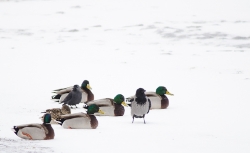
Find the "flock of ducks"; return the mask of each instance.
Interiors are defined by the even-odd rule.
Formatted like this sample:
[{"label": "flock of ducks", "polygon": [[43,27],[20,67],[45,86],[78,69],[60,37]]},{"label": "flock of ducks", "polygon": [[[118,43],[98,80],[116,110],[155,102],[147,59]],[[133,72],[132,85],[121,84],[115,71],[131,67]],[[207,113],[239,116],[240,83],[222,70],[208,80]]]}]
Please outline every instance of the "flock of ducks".
[{"label": "flock of ducks", "polygon": [[[48,109],[41,113],[45,113],[41,118],[43,124],[27,124],[14,126],[12,129],[15,134],[19,137],[24,139],[35,140],[43,140],[54,139],[55,134],[51,124],[60,124],[63,128],[70,129],[96,129],[98,126],[98,121],[96,116],[123,116],[125,112],[124,106],[128,106],[131,107],[132,124],[134,122],[134,118],[143,118],[145,125],[145,115],[149,113],[150,109],[166,109],[169,105],[169,101],[166,95],[173,95],[163,86],[158,87],[155,92],[147,92],[142,88],[138,88],[134,96],[131,96],[125,99],[125,98],[122,94],[118,94],[113,98],[106,98],[94,100],[94,95],[91,91],[91,88],[88,80],[84,80],[81,86],[75,85],[70,87],[53,90],[54,95],[51,99],[62,104],[62,108],[56,108]],[[77,106],[80,103],[84,103],[83,109],[86,109],[86,113],[81,112],[77,113],[71,113],[71,109]]]}]

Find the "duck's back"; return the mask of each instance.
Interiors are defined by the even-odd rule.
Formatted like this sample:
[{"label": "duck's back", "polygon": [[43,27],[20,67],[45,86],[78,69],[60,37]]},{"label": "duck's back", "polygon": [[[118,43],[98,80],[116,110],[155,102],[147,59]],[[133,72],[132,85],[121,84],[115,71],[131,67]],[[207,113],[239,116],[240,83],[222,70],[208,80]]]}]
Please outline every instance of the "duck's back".
[{"label": "duck's back", "polygon": [[62,88],[54,90],[53,89],[53,93],[59,94],[62,95],[70,92],[73,88],[73,86],[69,86],[71,87]]},{"label": "duck's back", "polygon": [[89,106],[90,105],[95,104],[99,106],[99,107],[104,106],[113,106],[113,99],[108,98],[104,98],[102,99],[94,100],[86,102],[84,103]]}]

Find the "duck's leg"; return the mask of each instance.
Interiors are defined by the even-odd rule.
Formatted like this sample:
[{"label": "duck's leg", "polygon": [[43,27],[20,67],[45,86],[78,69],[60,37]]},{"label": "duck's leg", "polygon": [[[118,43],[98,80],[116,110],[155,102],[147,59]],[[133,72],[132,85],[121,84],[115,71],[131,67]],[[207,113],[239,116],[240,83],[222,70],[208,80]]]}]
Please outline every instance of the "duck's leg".
[{"label": "duck's leg", "polygon": [[132,122],[133,124],[134,120],[135,115],[133,115],[133,118]]},{"label": "duck's leg", "polygon": [[144,124],[146,124],[145,119],[145,117],[144,119],[145,115],[143,115]]}]

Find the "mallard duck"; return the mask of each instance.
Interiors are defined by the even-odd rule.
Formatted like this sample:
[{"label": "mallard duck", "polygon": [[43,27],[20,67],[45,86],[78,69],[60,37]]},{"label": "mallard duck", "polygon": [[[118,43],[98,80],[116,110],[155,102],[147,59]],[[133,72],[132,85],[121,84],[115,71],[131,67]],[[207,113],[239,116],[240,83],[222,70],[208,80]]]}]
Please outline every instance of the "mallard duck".
[{"label": "mallard duck", "polygon": [[[173,96],[175,94],[171,94],[166,88],[167,87],[161,86],[159,86],[156,90],[156,92],[145,92],[145,94],[151,101],[151,109],[166,109],[169,105],[169,100],[165,94]],[[128,101],[130,101],[128,100],[134,97],[132,96],[128,98],[125,99]],[[129,103],[128,105],[130,105]]]},{"label": "mallard duck", "polygon": [[99,108],[105,112],[105,114],[97,113],[93,114],[98,116],[102,115],[109,116],[123,116],[125,111],[124,107],[122,106],[127,106],[127,105],[124,100],[125,100],[124,96],[122,94],[118,94],[113,98],[115,99],[107,98],[101,99],[85,102],[86,106],[84,106],[84,107],[88,106],[92,104],[95,104],[99,106]]},{"label": "mallard duck", "polygon": [[173,96],[175,94],[170,93],[166,88],[167,87],[161,86],[159,86],[156,90],[156,92],[147,92],[145,93],[147,97],[151,100],[152,107],[150,108],[155,109],[166,109],[169,105],[169,100],[165,94]]},{"label": "mallard duck", "polygon": [[[81,101],[82,103],[88,101],[94,100],[94,95],[91,91],[92,88],[91,87],[88,80],[84,80],[81,85],[82,98]],[[52,100],[57,101],[55,102],[59,102],[61,103],[72,89],[73,89],[73,86],[69,87],[53,90],[52,94],[53,93],[57,94],[52,96]]]},{"label": "mallard duck", "polygon": [[133,117],[132,123],[134,122],[134,118],[143,118],[144,122],[144,124],[146,123],[145,120],[145,115],[148,114],[151,107],[151,102],[149,98],[148,99],[146,95],[145,94],[145,90],[142,88],[138,88],[134,97],[130,100],[131,104],[131,113],[132,119]]},{"label": "mallard duck", "polygon": [[[53,121],[59,118],[60,118],[61,115],[71,114],[71,110],[69,106],[65,104],[63,104],[61,108],[54,108],[48,109],[44,112],[41,113],[46,113],[51,114],[52,119],[50,123],[53,124],[57,123]],[[39,118],[42,119],[42,122],[44,118],[44,114],[42,117]]]},{"label": "mallard duck", "polygon": [[61,111],[62,115],[71,114],[71,110],[69,106],[65,104],[62,104]]},{"label": "mallard duck", "polygon": [[73,108],[72,105],[75,105],[76,108],[78,107],[76,105],[79,104],[82,98],[82,93],[80,87],[78,85],[74,85],[72,90],[68,93],[64,100],[58,103],[62,103],[67,104],[71,106],[71,108]]},{"label": "mallard duck", "polygon": [[24,139],[37,140],[43,140],[54,139],[55,133],[54,135],[54,131],[50,123],[51,119],[51,115],[49,114],[45,114],[44,117],[43,124],[27,124],[14,126],[12,130],[17,136]]},{"label": "mallard duck", "polygon": [[95,116],[94,113],[98,112],[100,113],[104,113],[97,105],[93,104],[87,107],[87,113],[83,113],[83,112],[71,114],[65,115],[61,115],[60,119],[57,119],[58,124],[62,125],[63,128],[70,129],[96,129],[98,125],[98,121]]}]

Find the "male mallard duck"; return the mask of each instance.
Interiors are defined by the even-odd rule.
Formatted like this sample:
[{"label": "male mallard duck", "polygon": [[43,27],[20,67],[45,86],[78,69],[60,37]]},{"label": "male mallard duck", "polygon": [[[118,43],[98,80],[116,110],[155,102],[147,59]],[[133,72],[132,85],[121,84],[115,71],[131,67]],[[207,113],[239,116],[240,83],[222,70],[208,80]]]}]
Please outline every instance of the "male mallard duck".
[{"label": "male mallard duck", "polygon": [[144,118],[147,113],[148,115],[151,105],[151,103],[150,98],[149,100],[145,94],[145,90],[142,88],[138,88],[136,92],[136,93],[135,97],[130,100],[131,104],[131,113],[132,119],[133,117],[132,123],[134,122],[134,118],[143,118],[144,120],[144,125],[145,123],[145,118]]},{"label": "male mallard duck", "polygon": [[[173,96],[175,94],[171,94],[166,88],[167,87],[161,86],[159,86],[156,90],[156,92],[145,92],[145,94],[151,101],[151,109],[166,109],[169,105],[169,101],[166,95],[165,94]],[[130,97],[126,99],[129,101],[129,99],[133,98],[133,96]]]},{"label": "male mallard duck", "polygon": [[[122,106],[127,106],[127,105],[124,101],[125,99],[123,95],[122,94],[118,94],[113,98],[115,99],[108,98],[100,99],[87,102],[84,103],[88,106],[92,104],[95,104],[99,106],[99,108],[105,112],[105,114],[97,113],[93,114],[96,115],[115,116],[123,116],[125,111],[124,107]],[[85,105],[84,107],[86,107]]]},{"label": "male mallard duck", "polygon": [[[84,80],[81,85],[82,98],[81,101],[82,103],[88,101],[94,100],[94,95],[91,91],[92,88],[91,87],[88,80]],[[62,102],[68,94],[73,88],[73,86],[65,88],[64,88],[53,90],[52,94],[53,93],[55,93],[57,94],[52,96],[52,100],[54,100],[58,102]]]},{"label": "male mallard duck", "polygon": [[103,113],[102,110],[100,110],[98,106],[94,104],[87,106],[87,114],[82,112],[78,113],[71,114],[65,115],[61,115],[60,119],[57,119],[58,124],[62,125],[63,128],[70,129],[96,129],[98,125],[98,121],[95,116],[94,113],[99,112],[99,113]]},{"label": "male mallard duck", "polygon": [[147,92],[145,93],[147,97],[151,100],[151,105],[152,103],[151,108],[154,109],[166,109],[169,105],[169,101],[166,95],[165,94],[173,96],[174,95],[170,93],[166,88],[167,87],[161,86],[159,86],[156,90],[156,92]]},{"label": "male mallard duck", "polygon": [[[52,122],[55,120],[59,118],[60,118],[61,115],[71,114],[71,110],[69,106],[65,104],[63,104],[61,108],[54,108],[48,109],[44,112],[41,113],[46,113],[51,114],[52,120],[51,119],[51,124],[55,123],[56,122]],[[43,120],[44,118],[44,114],[41,118]]]},{"label": "male mallard duck", "polygon": [[82,98],[82,93],[80,87],[78,85],[74,85],[72,90],[68,93],[64,100],[58,103],[62,103],[70,105],[72,109],[72,105],[75,105],[76,108],[78,107],[76,105],[79,104]]},{"label": "male mallard duck", "polygon": [[54,135],[54,131],[50,123],[51,119],[51,115],[49,114],[45,114],[44,117],[43,124],[26,124],[22,125],[14,126],[12,130],[17,136],[24,139],[37,140],[43,140],[54,139],[55,133]]}]

